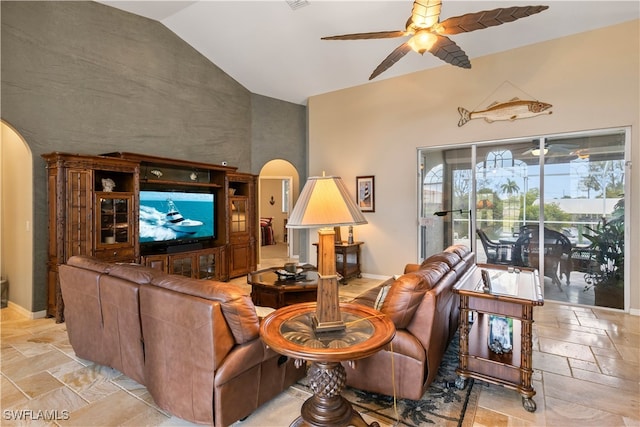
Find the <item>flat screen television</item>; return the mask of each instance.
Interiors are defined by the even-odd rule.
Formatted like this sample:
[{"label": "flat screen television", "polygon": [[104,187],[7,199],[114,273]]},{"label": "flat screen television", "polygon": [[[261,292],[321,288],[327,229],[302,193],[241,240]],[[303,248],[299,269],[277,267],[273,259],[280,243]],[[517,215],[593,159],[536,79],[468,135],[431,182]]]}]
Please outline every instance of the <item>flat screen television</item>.
[{"label": "flat screen television", "polygon": [[183,241],[191,242],[207,238],[215,238],[216,233],[215,226],[215,196],[211,193],[207,193],[184,191],[163,191],[141,190],[140,195],[139,229],[140,243],[152,243],[173,242],[177,244]]}]

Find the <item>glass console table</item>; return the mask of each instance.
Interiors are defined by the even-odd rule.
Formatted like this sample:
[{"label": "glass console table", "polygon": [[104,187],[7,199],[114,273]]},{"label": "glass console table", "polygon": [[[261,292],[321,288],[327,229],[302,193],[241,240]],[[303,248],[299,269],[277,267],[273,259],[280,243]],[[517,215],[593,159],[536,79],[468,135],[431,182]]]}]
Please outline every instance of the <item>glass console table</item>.
[{"label": "glass console table", "polygon": [[[388,317],[371,308],[357,304],[340,303],[341,316],[347,328],[343,331],[338,331],[315,333],[312,319],[315,314],[316,303],[304,303],[285,307],[277,310],[266,317],[260,325],[260,334],[264,342],[276,352],[294,358],[298,361],[306,360],[312,362],[308,372],[311,388],[314,394],[303,404],[300,415],[290,426],[333,426],[350,425],[358,427],[369,426],[362,417],[340,393],[346,382],[346,371],[340,362],[357,360],[374,354],[391,341],[395,334],[395,327]],[[370,427],[380,426],[375,421]]]},{"label": "glass console table", "polygon": [[[533,307],[544,305],[543,295],[537,270],[525,268],[514,269],[513,267],[478,264],[454,287],[454,291],[460,295],[460,348],[457,386],[461,389],[466,386],[466,380],[472,377],[518,391],[522,396],[522,402],[525,409],[530,412],[536,411],[536,405],[532,398],[535,394],[532,384],[532,339]],[[492,333],[489,319],[496,316],[511,319],[507,324],[511,324],[512,347],[509,351],[498,353],[489,348],[489,337]],[[490,292],[484,292],[483,287],[482,270],[486,270],[489,275],[492,287]],[[470,322],[470,314],[475,319]]]}]

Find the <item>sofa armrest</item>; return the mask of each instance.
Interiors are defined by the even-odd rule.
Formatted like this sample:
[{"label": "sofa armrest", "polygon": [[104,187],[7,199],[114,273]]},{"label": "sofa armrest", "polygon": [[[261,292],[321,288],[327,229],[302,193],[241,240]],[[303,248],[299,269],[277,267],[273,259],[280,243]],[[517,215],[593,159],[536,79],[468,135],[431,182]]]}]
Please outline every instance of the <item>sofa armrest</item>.
[{"label": "sofa armrest", "polygon": [[410,263],[406,265],[404,270],[404,274],[410,273],[416,271],[420,269],[420,264],[418,264]]}]

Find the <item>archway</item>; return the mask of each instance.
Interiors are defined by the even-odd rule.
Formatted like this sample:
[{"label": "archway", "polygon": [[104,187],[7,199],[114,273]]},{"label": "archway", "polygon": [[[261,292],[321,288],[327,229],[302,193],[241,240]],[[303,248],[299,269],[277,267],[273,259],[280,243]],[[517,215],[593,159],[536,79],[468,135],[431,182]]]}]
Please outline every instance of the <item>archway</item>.
[{"label": "archway", "polygon": [[280,159],[275,159],[266,163],[262,168],[259,175],[258,194],[258,209],[260,221],[260,255],[259,263],[262,268],[268,267],[270,263],[279,263],[283,258],[300,259],[299,239],[297,230],[290,230],[286,229],[286,223],[300,188],[298,171],[290,162]]},{"label": "archway", "polygon": [[24,138],[12,127],[4,121],[0,121],[1,133],[0,160],[0,221],[1,225],[0,238],[0,276],[9,283],[9,303],[29,317],[45,317],[46,311],[33,313],[33,166],[32,153]]}]

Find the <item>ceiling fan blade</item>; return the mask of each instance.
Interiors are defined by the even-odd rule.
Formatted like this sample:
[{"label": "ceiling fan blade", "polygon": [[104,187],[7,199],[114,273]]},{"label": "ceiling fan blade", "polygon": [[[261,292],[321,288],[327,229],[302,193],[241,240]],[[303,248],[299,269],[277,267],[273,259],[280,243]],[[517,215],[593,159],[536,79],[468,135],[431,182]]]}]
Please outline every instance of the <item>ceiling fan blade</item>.
[{"label": "ceiling fan blade", "polygon": [[411,17],[407,26],[408,30],[412,23],[414,28],[429,28],[438,22],[441,10],[441,0],[415,0],[413,5]]},{"label": "ceiling fan blade", "polygon": [[369,78],[371,80],[379,75],[388,69],[397,62],[403,57],[410,51],[412,50],[408,43],[405,42],[389,54],[378,66],[373,72]]},{"label": "ceiling fan blade", "polygon": [[436,35],[437,40],[429,50],[432,54],[444,61],[452,65],[467,69],[471,68],[471,64],[467,55],[457,44],[447,37],[440,35]]},{"label": "ceiling fan blade", "polygon": [[408,34],[404,31],[381,31],[383,32],[378,32],[360,33],[343,35],[324,37],[321,38],[321,40],[352,40],[373,39],[377,39],[394,38],[406,36]]},{"label": "ceiling fan blade", "polygon": [[492,10],[466,14],[461,16],[449,18],[439,24],[441,28],[437,33],[450,35],[473,31],[499,25],[545,11],[550,6],[525,6],[523,7],[518,7],[500,8]]}]

